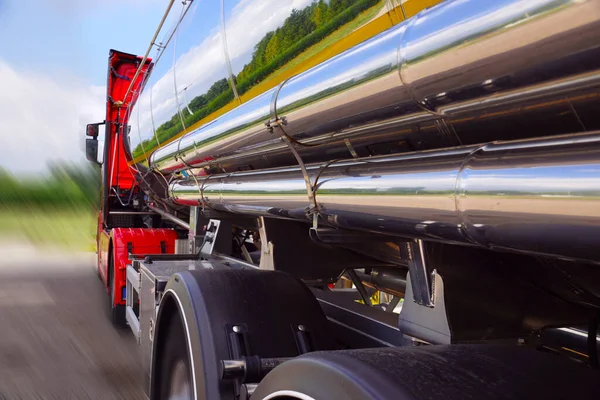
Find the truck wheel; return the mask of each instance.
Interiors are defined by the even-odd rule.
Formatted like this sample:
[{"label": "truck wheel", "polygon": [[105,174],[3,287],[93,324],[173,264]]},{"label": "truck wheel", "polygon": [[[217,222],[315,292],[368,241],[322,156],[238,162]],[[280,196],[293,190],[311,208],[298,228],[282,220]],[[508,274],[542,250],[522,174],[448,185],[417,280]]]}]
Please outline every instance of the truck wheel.
[{"label": "truck wheel", "polygon": [[232,381],[223,381],[220,374],[221,361],[244,356],[273,357],[293,357],[306,350],[328,350],[336,347],[328,329],[328,323],[312,292],[300,281],[290,275],[277,271],[241,270],[226,268],[183,271],[172,275],[165,287],[159,308],[153,343],[151,374],[151,400],[175,398],[175,394],[190,392],[199,399],[235,399],[236,383]]},{"label": "truck wheel", "polygon": [[108,279],[110,297],[109,295],[109,314],[111,321],[115,327],[122,328],[126,328],[125,306],[119,304],[115,305],[114,300],[116,296],[115,290],[114,277],[115,276],[114,269],[114,262],[112,252],[109,252]]},{"label": "truck wheel", "polygon": [[380,400],[483,399],[492,400],[544,398],[551,399],[600,399],[600,383],[597,372],[553,354],[544,353],[532,349],[513,346],[489,345],[471,345],[431,346],[314,352],[283,363],[268,374],[257,387],[252,397],[265,400],[286,399],[310,400],[333,399],[360,400],[376,399]]},{"label": "truck wheel", "polygon": [[193,399],[193,388],[191,380],[191,374],[189,357],[187,353],[186,340],[182,321],[179,315],[175,313],[167,327],[167,337],[164,350],[164,356],[160,368],[160,391],[158,399],[163,400],[179,399],[183,400],[188,399]]}]

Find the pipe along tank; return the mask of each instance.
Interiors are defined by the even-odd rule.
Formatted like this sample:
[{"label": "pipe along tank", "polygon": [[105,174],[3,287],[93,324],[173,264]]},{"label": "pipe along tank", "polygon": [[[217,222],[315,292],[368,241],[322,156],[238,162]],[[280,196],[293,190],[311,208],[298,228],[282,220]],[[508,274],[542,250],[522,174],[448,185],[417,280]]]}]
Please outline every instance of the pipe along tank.
[{"label": "pipe along tank", "polygon": [[[192,380],[195,398],[232,398],[220,381],[234,381],[232,393],[241,398],[344,398],[345,383],[367,398],[398,399],[387,390],[413,371],[397,369],[393,385],[355,376],[382,377],[369,369],[387,356],[374,351],[294,356],[316,350],[500,342],[564,353],[597,367],[600,295],[600,0],[305,1],[294,1],[294,12],[279,2],[268,12],[245,2],[207,6],[208,2],[186,1],[171,10],[172,28],[163,36],[134,108],[127,107],[126,159],[146,197],[135,211],[157,214],[147,227],[175,230],[195,263],[189,264],[185,254],[134,260],[133,276],[163,265],[171,272],[180,267],[198,271],[173,274],[160,293],[159,313],[151,300],[152,391],[158,399],[180,378],[171,377],[170,351],[186,353],[170,341],[171,332],[179,333],[173,314],[181,317]],[[531,365],[510,359],[513,353],[482,348],[485,354],[529,375]],[[598,376],[586,375],[587,383],[568,386],[588,399]],[[583,348],[563,343],[565,331],[587,338]],[[469,350],[439,349],[447,359],[467,360]],[[394,351],[393,359],[418,360],[430,353]],[[236,275],[218,274],[222,267],[267,270]],[[298,21],[311,21],[312,27],[293,41],[286,35],[302,26]],[[494,376],[506,377],[496,364],[473,362]],[[343,375],[344,385],[328,385],[333,370]],[[543,384],[556,381],[552,376],[561,369],[548,368]],[[295,319],[297,315],[315,323],[313,332]],[[301,287],[276,271],[285,272],[312,288]],[[256,247],[253,253],[244,247],[251,236]],[[293,339],[279,343],[292,325]],[[444,384],[438,383],[418,386],[425,391]],[[269,15],[290,17],[275,23]],[[465,374],[466,381],[479,374],[480,370]],[[252,352],[243,344],[256,339]],[[224,294],[233,292],[243,306]],[[324,333],[324,326],[333,327],[333,336]],[[411,364],[419,374],[428,368]],[[242,21],[256,18],[253,28]],[[310,390],[299,382],[314,382]]]},{"label": "pipe along tank", "polygon": [[449,1],[427,10],[318,65],[288,79],[200,127],[191,130],[144,156],[151,170],[161,176],[162,195],[177,204],[198,205],[215,210],[311,221],[315,213],[325,225],[417,238],[550,255],[600,262],[600,252],[596,251],[600,212],[596,197],[600,195],[599,150],[596,133],[579,136],[557,136],[600,129],[600,118],[597,112],[600,83],[600,3],[596,1],[563,1],[505,1],[499,2]]}]

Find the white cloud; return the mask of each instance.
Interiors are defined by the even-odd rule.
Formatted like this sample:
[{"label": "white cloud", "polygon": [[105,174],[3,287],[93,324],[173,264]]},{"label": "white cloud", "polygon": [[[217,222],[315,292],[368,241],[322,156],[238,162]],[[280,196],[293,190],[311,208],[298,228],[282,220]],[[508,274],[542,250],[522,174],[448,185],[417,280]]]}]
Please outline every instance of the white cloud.
[{"label": "white cloud", "polygon": [[[196,34],[195,30],[186,30],[190,25],[203,23],[212,26],[207,36],[198,38],[198,44],[177,58],[175,66],[178,92],[183,93],[184,87],[187,92],[186,96],[188,101],[201,94],[205,93],[214,82],[227,76],[220,29],[220,18],[209,18],[203,8],[207,6],[205,2],[198,2],[195,9],[188,12],[180,28],[179,35]],[[245,63],[249,62],[255,45],[269,32],[282,25],[293,9],[303,9],[315,0],[240,0],[233,8],[225,24],[229,52],[234,72],[239,72]],[[162,77],[154,76],[151,82],[155,82],[152,88],[147,87],[138,105],[140,112],[139,126],[142,139],[146,139],[151,136],[151,123],[149,91],[152,90],[152,102],[155,127],[159,126],[172,117],[176,110],[175,92],[173,81],[173,72],[170,68]],[[172,63],[172,43],[161,59],[160,63]],[[140,137],[132,137],[133,148],[138,142]],[[184,103],[184,95],[180,94],[179,102]]]},{"label": "white cloud", "polygon": [[31,71],[17,70],[4,61],[0,59],[0,138],[0,165],[16,173],[24,172],[28,173],[42,171],[50,161],[84,162],[85,127],[87,123],[104,120],[105,88],[87,85],[70,77],[53,77]]}]

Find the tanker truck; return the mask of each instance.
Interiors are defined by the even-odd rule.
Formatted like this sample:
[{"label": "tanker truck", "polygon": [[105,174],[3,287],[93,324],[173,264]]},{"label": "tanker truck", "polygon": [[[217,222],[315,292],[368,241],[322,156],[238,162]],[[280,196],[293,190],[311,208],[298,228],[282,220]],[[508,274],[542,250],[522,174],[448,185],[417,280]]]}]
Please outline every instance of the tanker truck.
[{"label": "tanker truck", "polygon": [[132,331],[139,346],[150,399],[313,399],[600,399],[600,375],[598,371],[600,290],[600,0],[320,0],[171,1],[144,55],[109,52],[105,121],[87,125],[86,155],[102,169],[102,192],[97,231],[97,270],[109,296],[107,307],[112,323]]}]

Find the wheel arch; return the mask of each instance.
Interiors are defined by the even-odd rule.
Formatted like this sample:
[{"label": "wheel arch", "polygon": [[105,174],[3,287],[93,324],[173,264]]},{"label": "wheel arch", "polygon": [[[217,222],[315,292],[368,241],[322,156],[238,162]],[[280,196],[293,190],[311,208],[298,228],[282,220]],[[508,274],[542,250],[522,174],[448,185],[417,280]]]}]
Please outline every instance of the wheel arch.
[{"label": "wheel arch", "polygon": [[[241,326],[251,354],[263,357],[293,357],[299,354],[297,336],[294,327],[303,326],[311,335],[311,346],[318,350],[334,349],[334,342],[328,331],[327,321],[312,292],[301,282],[289,274],[277,271],[239,270],[225,268],[221,269],[205,269],[178,272],[169,279],[160,302],[153,336],[150,393],[152,399],[156,399],[161,387],[160,381],[165,377],[159,375],[166,357],[162,348],[168,341],[168,325],[173,315],[180,316],[184,325],[189,359],[193,366],[193,390],[199,397],[208,399],[229,398],[234,395],[234,384],[223,384],[220,375],[221,360],[232,358],[230,343],[234,325]],[[252,301],[238,301],[241,299],[252,299]]]},{"label": "wheel arch", "polygon": [[108,290],[110,287],[110,282],[113,277],[114,272],[113,271],[115,262],[114,261],[114,246],[112,236],[109,240],[108,248],[107,252],[106,269],[106,277],[105,286]]},{"label": "wheel arch", "polygon": [[204,384],[203,375],[203,362],[196,362],[197,358],[201,356],[198,324],[196,320],[196,315],[188,287],[192,280],[182,278],[179,273],[171,277],[159,305],[153,336],[151,369],[150,370],[150,398],[155,400],[160,392],[160,380],[158,376],[164,355],[165,341],[169,339],[169,332],[168,328],[174,318],[179,318],[183,324],[187,354],[189,358],[194,398],[198,398],[198,393],[202,393]]}]

